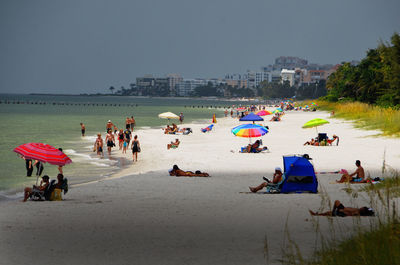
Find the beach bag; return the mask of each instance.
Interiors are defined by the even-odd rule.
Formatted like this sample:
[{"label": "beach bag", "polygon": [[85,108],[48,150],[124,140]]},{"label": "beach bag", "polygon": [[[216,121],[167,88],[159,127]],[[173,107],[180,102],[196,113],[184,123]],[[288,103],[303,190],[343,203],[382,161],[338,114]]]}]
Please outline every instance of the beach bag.
[{"label": "beach bag", "polygon": [[138,147],[138,152],[141,152],[141,147]]}]

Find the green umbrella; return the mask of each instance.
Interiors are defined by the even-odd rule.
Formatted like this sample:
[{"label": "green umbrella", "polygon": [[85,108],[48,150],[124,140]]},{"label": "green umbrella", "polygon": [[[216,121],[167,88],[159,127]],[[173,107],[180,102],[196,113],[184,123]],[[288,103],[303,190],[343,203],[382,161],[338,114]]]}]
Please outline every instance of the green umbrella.
[{"label": "green umbrella", "polygon": [[319,126],[329,123],[329,121],[323,119],[317,118],[315,119],[313,119],[305,123],[302,127],[303,128],[311,128],[315,127],[317,128]]}]

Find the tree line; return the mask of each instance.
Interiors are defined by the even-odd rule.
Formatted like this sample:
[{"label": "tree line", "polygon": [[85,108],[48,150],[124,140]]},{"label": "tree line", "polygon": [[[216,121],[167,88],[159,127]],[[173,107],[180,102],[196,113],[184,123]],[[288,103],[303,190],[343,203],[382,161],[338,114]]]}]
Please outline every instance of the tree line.
[{"label": "tree line", "polygon": [[398,33],[394,33],[391,38],[391,43],[386,43],[380,42],[377,48],[369,49],[366,53],[366,57],[362,59],[359,64],[353,66],[350,62],[345,62],[328,78],[327,83],[328,94],[324,99],[331,101],[337,101],[340,99],[347,99],[372,104],[376,104],[385,107],[400,107],[400,37]]}]

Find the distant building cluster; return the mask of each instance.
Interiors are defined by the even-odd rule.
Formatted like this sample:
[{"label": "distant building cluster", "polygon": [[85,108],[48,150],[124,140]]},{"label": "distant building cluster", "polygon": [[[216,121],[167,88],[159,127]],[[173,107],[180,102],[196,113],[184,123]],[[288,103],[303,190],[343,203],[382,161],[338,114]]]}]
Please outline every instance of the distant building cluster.
[{"label": "distant building cluster", "polygon": [[327,64],[323,65],[317,64],[308,64],[307,60],[298,57],[282,56],[275,59],[274,64],[262,67],[257,71],[248,71],[244,73],[227,74],[224,78],[205,78],[185,79],[179,74],[169,74],[164,77],[155,77],[148,75],[136,78],[135,95],[147,95],[149,91],[162,91],[170,96],[190,96],[197,87],[205,86],[211,83],[214,87],[222,85],[245,89],[251,89],[255,90],[262,82],[289,82],[290,86],[300,87],[305,84],[317,83],[321,80],[325,80],[337,69],[339,65],[335,65]]}]

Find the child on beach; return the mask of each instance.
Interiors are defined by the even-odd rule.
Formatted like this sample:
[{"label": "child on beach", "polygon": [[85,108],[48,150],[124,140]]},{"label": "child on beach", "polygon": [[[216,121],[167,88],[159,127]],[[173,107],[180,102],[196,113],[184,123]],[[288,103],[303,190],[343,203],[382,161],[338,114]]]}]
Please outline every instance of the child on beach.
[{"label": "child on beach", "polygon": [[125,140],[123,143],[123,148],[122,153],[125,154],[126,154],[127,147],[127,143]]}]

